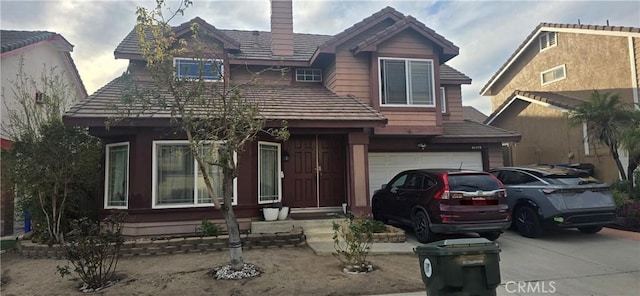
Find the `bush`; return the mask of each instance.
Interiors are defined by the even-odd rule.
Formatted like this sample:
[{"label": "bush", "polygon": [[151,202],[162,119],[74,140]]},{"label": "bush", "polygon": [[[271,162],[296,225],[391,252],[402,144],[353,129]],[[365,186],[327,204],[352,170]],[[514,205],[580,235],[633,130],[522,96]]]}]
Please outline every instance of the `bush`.
[{"label": "bush", "polygon": [[200,227],[196,230],[200,232],[201,236],[217,236],[221,234],[222,232],[222,227],[219,225],[211,222],[206,219],[203,219],[200,226]]},{"label": "bush", "polygon": [[[83,290],[96,290],[108,286],[111,282],[115,280],[114,275],[119,257],[119,251],[124,241],[122,235],[122,225],[127,214],[121,213],[117,213],[109,216],[103,220],[102,224],[85,218],[74,220],[70,223],[71,229],[68,235],[68,239],[61,248],[67,259],[73,267],[73,271],[80,277],[83,282]],[[58,273],[63,277],[71,274],[69,265],[57,266]]]},{"label": "bush", "polygon": [[622,211],[627,204],[631,201],[628,193],[622,191],[614,190],[613,189],[612,194],[616,208],[616,211],[619,215],[622,214]]},{"label": "bush", "polygon": [[345,220],[341,223],[333,223],[333,228],[334,234],[333,238],[334,242],[334,247],[336,251],[333,255],[337,257],[345,266],[345,270],[356,272],[367,272],[372,270],[371,264],[366,259],[370,250],[375,228],[380,226],[372,220],[367,218],[357,219],[351,214],[347,214]]},{"label": "bush", "polygon": [[622,216],[626,217],[626,225],[635,228],[640,228],[640,201],[636,201],[628,203],[627,203],[622,210],[621,215]]}]

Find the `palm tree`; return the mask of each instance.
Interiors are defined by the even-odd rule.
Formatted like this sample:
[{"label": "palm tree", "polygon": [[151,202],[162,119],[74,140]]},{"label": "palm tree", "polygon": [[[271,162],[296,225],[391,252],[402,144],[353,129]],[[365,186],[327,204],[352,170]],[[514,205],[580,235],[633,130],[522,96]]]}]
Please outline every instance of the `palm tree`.
[{"label": "palm tree", "polygon": [[632,187],[634,186],[634,176],[633,172],[637,169],[640,164],[640,109],[637,109],[632,112],[631,119],[631,124],[629,124],[621,131],[620,138],[620,143],[621,147],[628,151],[629,156],[628,173],[628,178]]},{"label": "palm tree", "polygon": [[570,123],[574,125],[579,124],[586,123],[588,132],[587,137],[591,140],[596,140],[601,142],[608,146],[611,155],[615,162],[620,174],[622,180],[628,180],[627,175],[619,158],[618,148],[620,147],[621,132],[633,124],[633,114],[628,104],[624,103],[619,95],[608,92],[601,94],[595,89],[589,100],[580,104],[570,113],[569,117]]}]

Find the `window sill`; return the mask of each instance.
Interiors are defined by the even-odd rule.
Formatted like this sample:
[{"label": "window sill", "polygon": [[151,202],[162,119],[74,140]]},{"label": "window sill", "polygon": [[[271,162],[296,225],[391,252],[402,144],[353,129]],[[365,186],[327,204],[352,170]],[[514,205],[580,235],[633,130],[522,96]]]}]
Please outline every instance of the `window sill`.
[{"label": "window sill", "polygon": [[388,111],[405,111],[409,112],[413,111],[426,112],[435,112],[437,107],[433,106],[424,106],[416,105],[398,106],[396,105],[392,106],[386,105],[382,105],[379,110],[383,112]]}]

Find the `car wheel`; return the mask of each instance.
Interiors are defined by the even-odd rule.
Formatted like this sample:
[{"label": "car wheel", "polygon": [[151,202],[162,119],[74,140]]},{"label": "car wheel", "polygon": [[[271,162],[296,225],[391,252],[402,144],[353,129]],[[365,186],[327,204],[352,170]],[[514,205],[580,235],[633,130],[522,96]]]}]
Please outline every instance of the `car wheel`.
[{"label": "car wheel", "polygon": [[590,234],[594,234],[602,230],[603,227],[601,226],[591,226],[589,227],[579,227],[578,230],[583,233]]},{"label": "car wheel", "polygon": [[502,232],[496,231],[492,231],[494,232],[480,232],[479,235],[484,238],[485,238],[491,241],[495,241],[496,240],[500,237],[501,233]]},{"label": "car wheel", "polygon": [[429,227],[429,221],[427,215],[422,211],[418,211],[414,216],[412,221],[413,223],[413,227],[417,240],[421,243],[429,243],[432,238],[432,234]]},{"label": "car wheel", "polygon": [[378,201],[374,201],[373,204],[372,208],[372,212],[374,220],[380,221],[386,224],[388,224],[388,219],[383,213],[382,207],[380,202]]},{"label": "car wheel", "polygon": [[513,221],[516,225],[516,229],[522,236],[532,238],[540,237],[543,232],[536,210],[531,207],[527,206],[523,206],[516,209]]}]

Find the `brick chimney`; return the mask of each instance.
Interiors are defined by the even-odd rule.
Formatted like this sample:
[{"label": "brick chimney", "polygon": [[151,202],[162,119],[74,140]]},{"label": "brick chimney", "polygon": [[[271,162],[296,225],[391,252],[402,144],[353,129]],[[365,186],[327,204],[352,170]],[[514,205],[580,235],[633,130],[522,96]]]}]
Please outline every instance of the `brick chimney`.
[{"label": "brick chimney", "polygon": [[271,33],[272,37],[271,44],[272,54],[276,56],[292,56],[294,52],[293,39],[293,25],[292,4],[292,0],[270,0],[271,4]]}]

